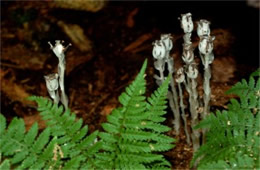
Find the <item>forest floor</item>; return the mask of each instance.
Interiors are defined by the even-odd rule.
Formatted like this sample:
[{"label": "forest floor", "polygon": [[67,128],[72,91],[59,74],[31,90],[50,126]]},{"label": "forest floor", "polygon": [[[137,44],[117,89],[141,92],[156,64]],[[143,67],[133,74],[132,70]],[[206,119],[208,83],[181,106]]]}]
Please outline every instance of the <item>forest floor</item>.
[{"label": "forest floor", "polygon": [[[98,129],[102,131],[101,124],[106,121],[106,115],[110,114],[113,109],[119,106],[118,97],[136,76],[144,60],[148,58],[147,79],[147,96],[157,87],[152,75],[157,74],[153,67],[152,48],[152,42],[160,38],[161,33],[172,33],[174,46],[171,55],[175,61],[175,68],[181,67],[182,37],[183,35],[178,18],[182,13],[191,12],[195,22],[202,18],[211,21],[212,29],[211,34],[215,36],[214,47],[215,60],[212,65],[212,74],[211,85],[212,89],[211,102],[211,111],[226,109],[229,99],[235,96],[225,95],[225,91],[242,78],[245,78],[259,66],[259,39],[259,18],[257,19],[257,10],[248,7],[242,2],[225,4],[220,15],[219,10],[211,9],[218,4],[221,8],[221,2],[215,4],[205,3],[201,6],[195,3],[190,4],[169,2],[165,3],[153,2],[110,2],[97,12],[80,11],[76,9],[68,9],[58,6],[54,7],[45,2],[2,2],[1,39],[1,66],[0,70],[1,86],[1,113],[5,115],[9,121],[16,116],[24,119],[28,129],[34,122],[39,122],[41,129],[46,126],[35,109],[35,104],[24,99],[29,96],[36,95],[49,97],[43,76],[57,71],[58,60],[50,49],[48,41],[54,44],[55,40],[65,40],[65,45],[73,43],[66,52],[66,68],[65,85],[69,99],[69,108],[88,125],[91,132]],[[167,134],[178,139],[175,148],[165,153],[166,158],[170,161],[174,169],[189,169],[189,163],[192,158],[192,147],[186,144],[185,136],[182,128],[181,133],[178,137],[173,130]],[[168,109],[166,125],[172,127],[173,113]],[[201,100],[203,95],[201,73],[198,79],[198,89]],[[195,49],[199,40],[194,30],[193,40]],[[197,56],[198,69],[203,73],[203,69]],[[229,15],[230,7],[234,9],[233,13]],[[243,17],[239,10],[244,10]],[[248,20],[242,18],[252,18]]]}]

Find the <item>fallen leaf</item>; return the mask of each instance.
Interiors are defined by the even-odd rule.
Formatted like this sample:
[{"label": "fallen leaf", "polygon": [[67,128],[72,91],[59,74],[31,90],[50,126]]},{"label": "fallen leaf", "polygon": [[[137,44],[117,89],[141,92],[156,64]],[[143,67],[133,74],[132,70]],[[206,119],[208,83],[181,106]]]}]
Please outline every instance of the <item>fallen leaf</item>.
[{"label": "fallen leaf", "polygon": [[102,115],[109,115],[112,111],[115,107],[116,109],[116,105],[115,104],[113,105],[106,105],[100,113]]},{"label": "fallen leaf", "polygon": [[22,103],[22,104],[26,106],[30,105],[34,105],[34,103],[30,101],[29,101],[25,99],[31,95],[32,94],[27,93],[22,86],[19,85],[15,83],[14,84],[14,80],[9,80],[4,78],[4,76],[8,73],[2,69],[0,69],[1,88],[1,91],[5,93],[11,101],[18,101]]},{"label": "fallen leaf", "polygon": [[81,52],[87,52],[91,51],[92,47],[91,42],[86,36],[84,33],[84,31],[79,25],[75,24],[68,24],[62,21],[58,21],[58,23],[57,23],[69,37],[72,41],[73,45],[77,47]]},{"label": "fallen leaf", "polygon": [[127,52],[137,50],[135,49],[140,48],[140,45],[141,47],[143,43],[152,38],[152,34],[148,33],[146,34],[144,34],[141,36],[136,40],[130,44],[126,47],[124,48],[123,52]]}]

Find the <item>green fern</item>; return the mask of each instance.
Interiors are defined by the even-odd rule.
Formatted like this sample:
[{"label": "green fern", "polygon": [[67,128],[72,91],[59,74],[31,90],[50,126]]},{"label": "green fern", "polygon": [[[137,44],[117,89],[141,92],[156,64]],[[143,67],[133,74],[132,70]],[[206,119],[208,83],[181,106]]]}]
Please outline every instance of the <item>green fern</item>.
[{"label": "green fern", "polygon": [[[43,119],[47,121],[47,126],[50,127],[52,136],[57,137],[57,143],[61,148],[63,157],[61,161],[56,163],[57,164],[65,169],[76,169],[80,167],[87,167],[89,168],[94,166],[92,165],[93,159],[93,155],[98,152],[101,147],[101,142],[93,142],[97,139],[98,131],[94,132],[87,137],[88,127],[83,125],[83,119],[76,120],[75,114],[72,114],[69,109],[64,112],[62,106],[58,107],[58,104],[53,104],[50,100],[40,97],[33,96],[28,99],[38,102],[38,110]],[[68,160],[64,165],[62,160]]]},{"label": "green fern", "polygon": [[[102,125],[106,132],[101,132],[95,131],[87,137],[88,127],[83,125],[83,119],[77,120],[75,114],[72,114],[69,109],[64,112],[63,107],[53,103],[46,98],[33,96],[28,99],[38,102],[39,113],[46,122],[47,127],[43,132],[39,133],[37,123],[35,123],[27,133],[25,129],[25,124],[22,119],[14,118],[11,122],[8,127],[4,116],[0,114],[0,133],[1,137],[0,146],[0,168],[3,169],[97,169],[166,169],[170,167],[170,163],[159,153],[171,149],[175,140],[163,134],[171,129],[161,124],[166,119],[162,117],[165,113],[166,103],[166,96],[168,89],[169,77],[157,91],[146,101],[145,92],[145,69],[148,61],[145,61],[143,67],[135,80],[118,99],[123,106],[114,110],[107,118],[108,122]],[[100,136],[101,140],[97,140]]]},{"label": "green fern", "polygon": [[164,159],[164,157],[158,152],[166,151],[173,148],[174,139],[163,134],[171,129],[161,124],[159,124],[166,119],[162,117],[166,112],[164,111],[166,107],[166,95],[168,90],[169,78],[167,79],[159,89],[154,92],[147,102],[145,95],[144,97],[146,83],[144,78],[147,61],[145,61],[140,72],[130,86],[126,88],[126,91],[120,95],[119,100],[122,105],[122,107],[113,110],[111,114],[107,118],[108,123],[101,124],[106,132],[100,132],[99,135],[103,143],[103,150],[104,152],[97,154],[97,162],[96,166],[100,169],[163,169],[170,167],[170,163]]},{"label": "green fern", "polygon": [[235,158],[231,158],[229,162],[222,160],[220,160],[216,162],[207,163],[200,166],[199,169],[223,169],[227,170],[236,169],[254,169],[254,162],[255,162],[253,158],[248,156],[249,155],[236,155]]},{"label": "green fern", "polygon": [[38,126],[36,122],[27,133],[25,130],[25,125],[23,119],[14,118],[9,125],[7,129],[6,124],[6,120],[2,114],[0,114],[0,125],[1,123],[0,132],[1,132],[0,151],[1,156],[4,161],[1,165],[1,169],[10,169],[11,164],[18,169],[34,169],[35,165],[39,168],[48,168],[54,165],[55,161],[52,159],[53,155],[52,152],[54,148],[55,143],[57,142],[55,137],[50,140],[50,128],[46,128],[37,138],[38,132]]},{"label": "green fern", "polygon": [[248,82],[243,80],[232,87],[227,93],[237,94],[240,98],[240,101],[233,99],[232,98],[227,111],[217,111],[216,115],[212,114],[210,115],[198,125],[194,128],[208,128],[210,129],[207,135],[207,140],[206,144],[202,145],[198,152],[196,152],[192,161],[192,166],[196,160],[200,160],[198,168],[201,169],[211,169],[222,168],[233,169],[260,168],[259,159],[260,150],[259,145],[260,140],[259,136],[260,128],[260,118],[259,114],[260,104],[260,83],[259,72],[253,75],[259,75],[255,78],[251,75]]},{"label": "green fern", "polygon": [[46,123],[48,127],[36,138],[38,135],[38,127],[35,123],[26,134],[25,129],[24,121],[21,119],[14,118],[6,130],[6,121],[3,115],[0,116],[0,130],[1,138],[0,145],[1,147],[0,152],[5,161],[0,166],[7,167],[10,165],[15,168],[20,169],[51,169],[59,168],[68,169],[89,168],[93,167],[95,161],[93,159],[94,154],[101,148],[101,142],[93,142],[97,139],[98,131],[93,132],[91,135],[87,136],[88,129],[87,126],[82,127],[83,119],[76,120],[75,114],[71,114],[69,110],[63,113],[63,106],[59,107],[51,102],[51,101],[42,97],[36,97],[34,96],[29,99],[38,102],[38,109],[43,119],[47,121]]},{"label": "green fern", "polygon": [[254,77],[259,77],[260,75],[260,69],[258,69],[258,70],[251,74],[251,75],[248,82],[244,79],[236,84],[229,90],[225,93],[230,94],[234,94],[239,96],[240,98],[241,104],[243,108],[248,108],[252,109],[255,108],[259,108],[260,87],[260,82],[258,78],[256,81]]},{"label": "green fern", "polygon": [[0,164],[0,169],[2,170],[6,170],[10,169],[10,162],[7,158],[6,161],[5,159],[1,165]]}]

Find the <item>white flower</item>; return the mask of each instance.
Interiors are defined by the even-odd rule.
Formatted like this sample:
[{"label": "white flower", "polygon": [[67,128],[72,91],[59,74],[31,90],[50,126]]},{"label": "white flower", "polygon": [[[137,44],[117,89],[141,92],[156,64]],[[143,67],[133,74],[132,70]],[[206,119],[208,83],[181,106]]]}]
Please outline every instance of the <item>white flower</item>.
[{"label": "white flower", "polygon": [[166,50],[170,51],[172,48],[173,47],[172,38],[171,34],[162,34],[161,37],[161,41],[164,43]]},{"label": "white flower", "polygon": [[160,41],[156,40],[153,44],[154,48],[153,46],[153,51],[152,53],[154,58],[157,59],[163,59],[165,56],[166,52],[166,48],[164,44],[160,39]]},{"label": "white flower", "polygon": [[192,49],[187,50],[185,49],[184,48],[182,58],[185,63],[189,64],[193,62],[194,58],[194,54]]},{"label": "white flower", "polygon": [[215,38],[213,35],[213,37],[209,36],[202,36],[200,40],[198,48],[199,48],[200,53],[205,54],[203,55],[208,54],[212,53],[213,47],[213,42]]},{"label": "white flower", "polygon": [[44,76],[46,83],[47,88],[49,91],[53,91],[57,90],[59,86],[58,77],[59,77],[57,73],[53,73],[55,74],[50,74],[46,76]]},{"label": "white flower", "polygon": [[64,53],[64,48],[65,50],[64,46],[60,43],[60,40],[56,40],[55,43],[55,48],[54,46],[53,50],[56,55],[60,55],[60,54]]},{"label": "white flower", "polygon": [[198,75],[198,71],[194,64],[192,64],[188,66],[187,76],[192,79],[198,78],[197,77]]},{"label": "white flower", "polygon": [[155,69],[160,70],[158,71],[163,70],[164,72],[165,65],[165,61],[161,60],[158,60],[154,62]]},{"label": "white flower", "polygon": [[194,26],[192,20],[192,15],[191,13],[187,13],[185,14],[181,14],[181,18],[180,19],[181,23],[181,27],[184,31],[184,33],[191,33],[193,29]]},{"label": "white flower", "polygon": [[197,22],[198,26],[197,31],[197,33],[199,37],[207,35],[208,37],[210,34],[210,22],[206,20],[199,20],[201,21]]},{"label": "white flower", "polygon": [[185,76],[183,72],[183,68],[182,67],[177,70],[176,81],[177,83],[181,83],[184,82]]},{"label": "white flower", "polygon": [[64,53],[69,46],[71,46],[71,44],[70,44],[66,47],[65,48],[62,44],[63,41],[57,40],[56,39],[55,44],[54,48],[53,45],[49,42],[48,42],[52,50],[57,57],[61,60],[63,60],[65,56]]},{"label": "white flower", "polygon": [[49,42],[48,42],[51,47],[51,48],[56,56],[59,58],[61,58],[62,55],[64,55],[64,49],[65,49],[63,45],[62,45],[60,40],[56,40],[55,42],[55,46],[53,48],[53,45]]}]

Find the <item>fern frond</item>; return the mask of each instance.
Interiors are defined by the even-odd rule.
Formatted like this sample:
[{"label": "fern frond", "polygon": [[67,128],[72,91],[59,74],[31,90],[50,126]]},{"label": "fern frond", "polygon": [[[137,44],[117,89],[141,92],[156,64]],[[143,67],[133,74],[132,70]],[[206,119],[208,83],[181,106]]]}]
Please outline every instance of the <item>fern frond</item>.
[{"label": "fern frond", "polygon": [[260,137],[259,133],[260,129],[259,106],[260,102],[259,91],[259,87],[258,85],[260,80],[259,76],[256,81],[254,77],[250,77],[248,83],[244,80],[238,83],[227,92],[230,93],[240,95],[240,100],[231,99],[231,103],[228,105],[228,109],[221,112],[217,111],[216,115],[211,114],[199,123],[194,129],[203,128],[210,129],[207,134],[206,138],[207,142],[203,145],[200,148],[195,154],[191,163],[192,165],[196,160],[201,159],[199,163],[199,167],[212,169],[221,168],[225,168],[238,169],[238,167],[243,168],[259,168],[259,159],[260,149],[259,147]]},{"label": "fern frond", "polygon": [[162,117],[165,113],[166,103],[166,95],[168,90],[169,78],[156,90],[152,96],[148,99],[149,103],[147,101],[145,95],[145,69],[148,61],[145,61],[141,70],[134,81],[126,88],[125,92],[120,95],[119,100],[122,105],[123,106],[113,110],[111,114],[107,118],[108,122],[101,125],[105,131],[100,133],[99,136],[102,140],[104,153],[97,154],[97,158],[99,162],[96,168],[115,169],[149,169],[155,165],[159,167],[169,168],[170,165],[158,152],[166,151],[172,148],[174,140],[163,133],[171,129],[159,123],[166,119]]},{"label": "fern frond", "polygon": [[0,133],[1,139],[3,139],[2,136],[3,135],[6,128],[6,121],[5,117],[1,114],[0,115]]},{"label": "fern frond", "polygon": [[[94,154],[101,148],[101,144],[99,141],[95,142],[98,135],[98,131],[95,132],[88,136],[87,137],[88,127],[83,125],[83,120],[81,119],[77,120],[75,114],[71,113],[69,109],[64,112],[62,106],[58,106],[57,104],[53,104],[50,100],[42,97],[33,96],[29,98],[29,99],[37,102],[38,106],[38,110],[43,119],[47,121],[47,126],[50,127],[52,136],[57,136],[57,143],[61,148],[63,156],[63,159],[67,159],[66,164],[62,163],[61,166],[70,167],[80,167],[80,163],[89,161],[94,158]],[[88,149],[92,149],[91,153]],[[88,155],[84,154],[88,152]],[[85,155],[84,157],[81,155]],[[95,146],[97,147],[92,147]]]},{"label": "fern frond", "polygon": [[241,98],[246,97],[246,98],[252,95],[255,95],[260,89],[260,82],[259,75],[255,77],[257,77],[257,80],[252,76],[249,77],[249,82],[248,82],[244,79],[241,81],[237,83],[230,89],[225,93],[229,94],[235,94],[239,96]]},{"label": "fern frond", "polygon": [[[49,142],[50,136],[50,128],[45,129],[37,138],[38,132],[38,127],[37,122],[32,126],[28,132],[25,132],[25,125],[23,119],[14,118],[6,129],[6,120],[2,114],[0,114],[1,127],[1,131],[0,154],[8,161],[10,166],[16,166],[19,164],[18,168],[26,169],[35,166],[39,166],[43,155],[45,146],[50,146],[52,142]],[[45,161],[43,164],[41,161],[41,167],[49,168],[49,166],[52,162],[53,153],[52,155],[53,146],[48,155],[44,155]],[[6,166],[5,160],[1,166]]]},{"label": "fern frond", "polygon": [[247,155],[242,155],[244,156],[238,155],[236,155],[235,158],[231,159],[228,161],[220,160],[216,162],[208,163],[198,167],[198,170],[211,169],[237,169],[235,170],[244,169],[254,169],[254,162],[253,158],[252,158]]},{"label": "fern frond", "polygon": [[148,98],[148,102],[146,106],[147,110],[147,112],[149,115],[149,120],[155,122],[160,122],[164,121],[164,118],[160,117],[165,114],[167,114],[166,113],[165,109],[167,108],[166,104],[167,102],[166,100],[167,96],[166,96],[168,92],[168,86],[170,79],[169,75],[168,77],[162,85]]}]

